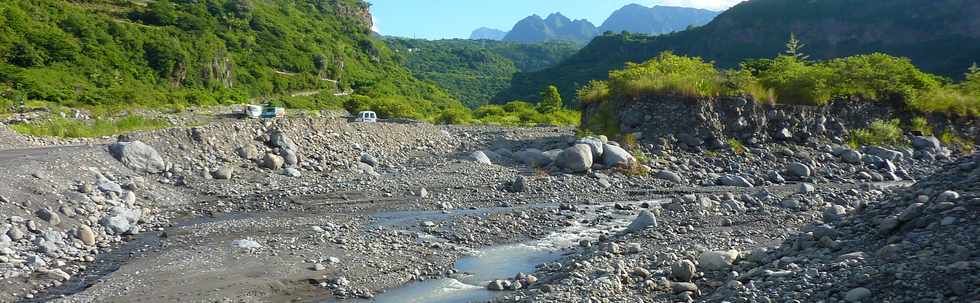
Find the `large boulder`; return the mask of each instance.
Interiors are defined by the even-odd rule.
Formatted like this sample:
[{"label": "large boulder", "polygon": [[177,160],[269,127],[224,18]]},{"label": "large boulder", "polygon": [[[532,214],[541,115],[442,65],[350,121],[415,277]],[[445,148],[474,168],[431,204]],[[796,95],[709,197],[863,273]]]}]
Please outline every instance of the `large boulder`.
[{"label": "large boulder", "polygon": [[522,163],[532,167],[542,167],[552,164],[553,159],[547,156],[541,151],[537,149],[528,149],[517,152],[513,154],[514,159]]},{"label": "large boulder", "polygon": [[787,172],[796,177],[801,178],[807,178],[811,176],[812,172],[809,166],[798,162],[793,162],[795,163],[790,163],[787,167]]},{"label": "large boulder", "polygon": [[297,147],[293,141],[283,132],[279,130],[273,130],[270,134],[270,145],[281,148],[296,151]]},{"label": "large boulder", "polygon": [[729,250],[725,251],[712,251],[704,252],[699,259],[699,263],[701,267],[707,270],[726,270],[730,268],[738,258],[739,254],[737,250]]},{"label": "large boulder", "polygon": [[625,232],[629,233],[634,232],[642,231],[648,228],[656,228],[658,225],[657,220],[654,214],[648,210],[642,210],[626,229]]},{"label": "large boulder", "polygon": [[232,166],[223,166],[218,168],[211,172],[211,174],[214,179],[221,180],[230,180],[233,176],[234,171],[234,167]]},{"label": "large boulder", "polygon": [[940,140],[933,136],[924,137],[926,136],[915,136],[911,138],[913,147],[917,150],[923,150],[936,152],[941,150],[942,146]]},{"label": "large boulder", "polygon": [[476,151],[470,154],[470,159],[478,163],[488,165],[492,165],[492,163],[489,157],[482,151]]},{"label": "large boulder", "polygon": [[863,156],[860,152],[853,150],[847,149],[849,150],[846,150],[841,153],[841,157],[843,161],[852,164],[858,164],[862,163],[863,157]]},{"label": "large boulder", "polygon": [[655,179],[656,178],[666,180],[676,184],[682,184],[686,183],[682,177],[676,173],[672,171],[664,170],[659,170],[653,175]]},{"label": "large boulder", "polygon": [[584,144],[589,146],[591,150],[593,157],[593,161],[599,161],[602,157],[604,153],[604,143],[599,138],[591,137],[586,137],[576,141],[575,144]]},{"label": "large boulder", "polygon": [[112,208],[109,213],[100,220],[100,223],[104,226],[109,233],[116,234],[123,234],[132,233],[136,229],[136,225],[140,219],[142,212],[137,209],[131,209],[117,206]]},{"label": "large boulder", "polygon": [[904,156],[902,152],[890,149],[879,147],[870,147],[866,150],[869,155],[873,155],[886,160],[893,161],[897,161],[901,160]]},{"label": "large boulder", "polygon": [[679,142],[691,147],[698,147],[704,144],[704,140],[686,133],[684,133],[677,136],[677,139]]},{"label": "large boulder", "polygon": [[621,165],[627,166],[635,162],[636,160],[631,154],[624,149],[618,146],[606,144],[603,147],[602,161],[603,165],[609,167],[613,167]]},{"label": "large boulder", "polygon": [[281,157],[272,153],[267,153],[264,158],[262,163],[262,167],[273,170],[278,170],[282,168],[284,164],[285,160]]},{"label": "large boulder", "polygon": [[283,149],[280,151],[280,155],[284,160],[284,165],[290,167],[297,165],[299,162],[299,157],[295,150],[289,149]]},{"label": "large boulder", "polygon": [[131,142],[118,142],[111,145],[109,149],[111,154],[118,160],[127,166],[135,170],[153,174],[166,171],[166,164],[164,160],[154,148],[140,141],[133,141]]},{"label": "large boulder", "polygon": [[585,172],[589,170],[593,163],[593,158],[590,145],[585,144],[577,144],[564,150],[559,154],[556,160],[556,163],[559,167],[572,172]]},{"label": "large boulder", "polygon": [[251,144],[247,144],[236,147],[236,151],[237,155],[242,158],[248,160],[253,160],[258,159],[261,154],[260,153],[257,147]]},{"label": "large boulder", "polygon": [[694,263],[688,260],[680,260],[671,265],[671,270],[670,277],[676,281],[683,282],[690,282],[695,276],[697,272]]}]

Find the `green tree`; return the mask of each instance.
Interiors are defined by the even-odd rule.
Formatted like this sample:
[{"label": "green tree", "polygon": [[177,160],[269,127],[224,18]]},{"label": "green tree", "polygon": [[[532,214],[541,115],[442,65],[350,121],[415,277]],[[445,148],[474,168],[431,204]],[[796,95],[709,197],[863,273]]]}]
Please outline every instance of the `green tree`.
[{"label": "green tree", "polygon": [[538,105],[538,111],[542,113],[552,113],[562,108],[562,99],[559,92],[557,87],[551,84],[546,90],[541,93],[542,101]]},{"label": "green tree", "polygon": [[159,0],[149,4],[146,13],[144,14],[143,21],[149,24],[158,25],[171,25],[176,24],[177,18],[177,12],[172,3],[167,0]]},{"label": "green tree", "polygon": [[802,50],[806,45],[796,38],[795,33],[791,33],[790,38],[786,45],[786,49],[784,54],[788,56],[793,57],[801,61],[805,61],[809,59],[809,56],[803,53]]}]

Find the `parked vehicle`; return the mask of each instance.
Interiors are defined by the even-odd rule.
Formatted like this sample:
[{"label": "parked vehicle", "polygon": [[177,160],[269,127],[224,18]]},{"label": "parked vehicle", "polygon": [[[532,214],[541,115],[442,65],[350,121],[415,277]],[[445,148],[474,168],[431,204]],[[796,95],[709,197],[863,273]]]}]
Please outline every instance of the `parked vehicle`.
[{"label": "parked vehicle", "polygon": [[371,111],[363,111],[359,113],[358,113],[357,117],[354,122],[360,122],[373,123],[377,122],[377,116],[375,112]]},{"label": "parked vehicle", "polygon": [[284,117],[286,112],[284,108],[271,106],[250,105],[246,105],[242,111],[242,116],[246,118],[251,118],[255,119],[262,118],[273,118]]}]

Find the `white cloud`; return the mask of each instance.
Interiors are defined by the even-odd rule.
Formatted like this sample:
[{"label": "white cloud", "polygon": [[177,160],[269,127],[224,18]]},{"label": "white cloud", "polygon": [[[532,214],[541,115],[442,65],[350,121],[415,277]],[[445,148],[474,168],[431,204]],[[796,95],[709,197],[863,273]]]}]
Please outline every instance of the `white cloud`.
[{"label": "white cloud", "polygon": [[727,9],[745,0],[658,0],[654,2],[659,5],[691,7],[714,10],[719,11]]},{"label": "white cloud", "polygon": [[381,31],[379,26],[379,22],[377,18],[377,17],[372,14],[372,25],[371,30],[376,33],[381,33]]}]

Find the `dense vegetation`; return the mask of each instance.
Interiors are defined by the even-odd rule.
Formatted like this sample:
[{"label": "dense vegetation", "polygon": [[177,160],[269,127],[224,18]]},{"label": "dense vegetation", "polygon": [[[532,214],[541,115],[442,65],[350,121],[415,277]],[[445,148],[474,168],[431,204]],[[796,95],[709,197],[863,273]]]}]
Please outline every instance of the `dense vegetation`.
[{"label": "dense vegetation", "polygon": [[[788,54],[771,59],[745,61],[738,70],[718,70],[715,65],[697,57],[687,57],[665,52],[641,64],[629,63],[625,69],[610,72],[607,81],[593,81],[578,90],[576,95],[583,103],[604,102],[612,98],[624,98],[635,99],[643,95],[658,94],[680,95],[694,97],[709,97],[749,94],[758,102],[776,102],[789,104],[824,105],[838,97],[857,97],[861,100],[887,102],[922,112],[943,112],[965,116],[980,116],[980,68],[972,67],[961,83],[952,83],[942,77],[925,73],[914,66],[909,59],[894,57],[879,53],[852,56],[825,61],[810,61]],[[949,96],[941,100],[937,95]]]},{"label": "dense vegetation", "polygon": [[[781,52],[787,39],[794,33],[807,44],[806,49],[812,60],[824,60],[877,52],[908,58],[924,71],[952,78],[960,78],[970,64],[980,60],[980,38],[973,24],[976,15],[980,13],[980,2],[956,0],[922,1],[918,0],[870,1],[835,0],[808,1],[803,0],[755,0],[744,2],[721,14],[707,25],[672,34],[657,36],[634,34],[606,34],[596,38],[580,52],[558,65],[541,71],[516,75],[509,90],[494,98],[499,101],[530,97],[548,85],[554,84],[563,92],[570,92],[594,79],[605,79],[611,70],[622,69],[626,62],[643,62],[665,51],[671,51],[679,55],[696,56],[715,63],[722,68],[737,68],[740,63],[753,58],[771,58]],[[571,100],[570,105],[576,105],[578,100]]]},{"label": "dense vegetation", "polygon": [[[959,84],[921,71],[905,58],[899,58],[879,53],[853,56],[824,61],[811,61],[795,47],[796,42],[791,41],[785,54],[772,59],[751,60],[743,63],[738,70],[718,70],[714,64],[697,57],[687,57],[665,52],[641,64],[629,63],[625,69],[610,72],[607,80],[590,82],[577,91],[578,100],[593,107],[594,118],[583,128],[612,136],[619,136],[616,104],[635,101],[646,95],[675,95],[699,98],[725,96],[750,96],[757,102],[815,105],[824,105],[836,98],[851,97],[868,102],[882,102],[920,113],[940,112],[954,115],[980,117],[980,73],[980,68],[972,67]],[[852,135],[852,144],[897,144],[903,139],[899,121],[875,121],[869,128],[855,131]],[[914,119],[907,129],[927,133],[932,132],[923,119]],[[958,141],[956,137],[949,133],[947,141]]]},{"label": "dense vegetation", "polygon": [[[358,0],[338,0],[332,1],[300,0],[278,1],[261,0],[141,1],[109,0],[72,1],[58,0],[34,0],[0,2],[0,90],[5,109],[27,99],[77,107],[175,107],[246,102],[258,96],[274,100],[298,91],[321,91],[332,99],[333,92],[350,91],[359,99],[382,100],[371,103],[381,107],[396,101],[409,110],[399,114],[430,119],[445,110],[461,107],[459,103],[435,85],[418,80],[400,65],[395,54],[381,41],[371,36],[367,4]],[[336,104],[346,100],[327,100]],[[304,101],[309,105],[321,101]]]},{"label": "dense vegetation", "polygon": [[519,72],[526,72],[540,70],[558,63],[573,54],[578,49],[575,45],[565,42],[553,42],[538,44],[524,44],[482,40],[439,40],[435,41],[397,38],[387,38],[387,42],[403,59],[404,65],[417,78],[431,81],[446,89],[450,94],[471,108],[488,103],[494,95],[507,88],[513,75]]}]

